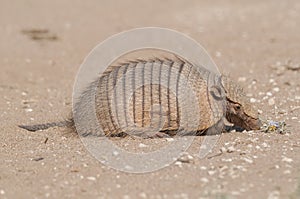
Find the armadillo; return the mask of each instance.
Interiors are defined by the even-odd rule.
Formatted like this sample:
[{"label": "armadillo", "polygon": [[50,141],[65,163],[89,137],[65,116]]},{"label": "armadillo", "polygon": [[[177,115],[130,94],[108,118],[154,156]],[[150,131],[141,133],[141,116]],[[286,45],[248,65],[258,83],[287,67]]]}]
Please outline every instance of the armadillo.
[{"label": "armadillo", "polygon": [[[188,122],[193,120],[195,125],[185,127],[187,131],[202,133],[223,122],[224,117],[230,122],[247,130],[255,130],[260,128],[261,122],[242,89],[227,77],[213,73],[203,67],[198,67],[184,59],[176,56],[176,58],[159,58],[140,60],[131,60],[117,65],[109,66],[103,74],[91,84],[94,84],[81,95],[83,100],[90,90],[96,88],[95,96],[96,114],[99,125],[106,135],[114,136],[129,133],[129,131],[140,130],[144,132],[153,129],[158,129],[159,132],[175,132],[184,126],[183,121]],[[20,127],[31,131],[40,130],[55,126],[74,126],[74,120],[67,121],[28,126],[20,125]],[[84,107],[87,102],[83,102],[79,105],[81,113],[81,117],[85,117],[86,112]],[[197,99],[195,104],[189,102],[188,87],[193,93],[193,98]],[[190,114],[190,118],[184,118],[182,110],[187,110]]]}]

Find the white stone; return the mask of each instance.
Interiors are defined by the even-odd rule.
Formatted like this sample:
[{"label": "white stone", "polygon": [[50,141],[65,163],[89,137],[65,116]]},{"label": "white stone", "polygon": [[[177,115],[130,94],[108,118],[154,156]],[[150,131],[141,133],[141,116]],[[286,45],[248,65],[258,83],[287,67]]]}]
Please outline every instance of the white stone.
[{"label": "white stone", "polygon": [[176,161],[175,164],[176,165],[180,167],[182,166],[182,162],[180,161]]},{"label": "white stone", "polygon": [[252,103],[256,103],[254,102],[258,101],[254,98],[250,98],[250,102]]},{"label": "white stone", "polygon": [[262,142],[262,146],[266,148],[270,146],[268,144],[264,142],[263,144]]},{"label": "white stone", "polygon": [[225,153],[227,151],[225,147],[221,147],[220,151],[223,153]]},{"label": "white stone", "polygon": [[230,146],[229,148],[228,146],[227,152],[230,153],[234,152],[235,150],[234,146]]},{"label": "white stone", "polygon": [[88,176],[90,177],[87,177],[87,179],[92,181],[96,181],[96,178],[92,176]]},{"label": "white stone", "polygon": [[34,110],[30,108],[26,108],[25,111],[26,112],[32,112]]},{"label": "white stone", "polygon": [[245,82],[246,81],[246,77],[239,77],[238,80],[238,82]]},{"label": "white stone", "polygon": [[167,138],[165,139],[169,142],[173,142],[174,140],[174,138]]},{"label": "white stone", "polygon": [[208,173],[209,175],[213,175],[217,172],[214,170],[209,170]]},{"label": "white stone", "polygon": [[148,147],[148,146],[142,143],[141,144],[140,142],[139,147],[142,148]]},{"label": "white stone", "polygon": [[244,160],[248,163],[252,164],[253,162],[253,160],[249,158],[244,158]]},{"label": "white stone", "polygon": [[216,57],[221,57],[222,53],[221,55],[221,52],[217,51],[216,53]]},{"label": "white stone", "polygon": [[125,195],[124,194],[123,199],[130,199],[130,196],[129,195]]},{"label": "white stone", "polygon": [[275,104],[275,102],[274,98],[270,98],[268,101],[268,104],[271,106]]},{"label": "white stone", "polygon": [[284,162],[288,162],[289,163],[293,162],[293,159],[287,157],[283,157],[282,160]]},{"label": "white stone", "polygon": [[287,174],[291,174],[291,171],[290,170],[286,170],[282,173]]},{"label": "white stone", "polygon": [[203,177],[203,178],[200,179],[201,182],[208,183],[210,181],[208,179]]},{"label": "white stone", "polygon": [[142,198],[147,198],[147,197],[146,193],[143,192],[138,195]]}]

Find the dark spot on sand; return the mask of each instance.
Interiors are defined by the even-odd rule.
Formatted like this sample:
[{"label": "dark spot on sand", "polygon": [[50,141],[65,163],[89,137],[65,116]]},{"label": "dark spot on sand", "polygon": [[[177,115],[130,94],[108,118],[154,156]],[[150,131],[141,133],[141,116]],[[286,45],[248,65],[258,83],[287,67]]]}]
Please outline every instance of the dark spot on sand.
[{"label": "dark spot on sand", "polygon": [[23,34],[28,36],[31,40],[40,41],[54,41],[58,40],[58,36],[55,34],[51,32],[47,29],[25,29],[21,31]]}]

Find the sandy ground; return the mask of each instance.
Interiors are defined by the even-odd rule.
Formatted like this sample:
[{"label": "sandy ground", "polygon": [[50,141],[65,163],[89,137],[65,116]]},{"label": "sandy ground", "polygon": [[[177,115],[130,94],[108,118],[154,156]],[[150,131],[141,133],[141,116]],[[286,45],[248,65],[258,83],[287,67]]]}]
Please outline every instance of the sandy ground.
[{"label": "sandy ground", "polygon": [[[296,0],[292,1],[213,1],[135,1],[90,1],[86,2],[75,0],[36,1],[32,0],[22,1],[0,0],[0,67],[0,122],[1,126],[0,143],[0,198],[187,198],[300,198],[300,138],[299,134],[300,106],[300,70],[295,69],[300,62],[300,2]],[[289,133],[284,134],[253,132],[234,132],[222,134],[218,143],[211,153],[204,159],[196,158],[203,136],[197,137],[188,153],[193,157],[187,161],[180,161],[159,171],[143,174],[131,174],[117,171],[99,163],[85,148],[78,137],[68,133],[62,128],[53,128],[38,132],[29,132],[17,127],[18,124],[34,124],[65,119],[71,110],[72,89],[76,74],[84,58],[94,46],[108,37],[121,31],[143,26],[157,26],[175,29],[192,37],[206,48],[223,73],[228,74],[242,85],[259,108],[263,118],[287,122]],[[148,146],[155,145],[156,139],[136,140],[126,137],[115,141],[138,150],[141,142]],[[33,30],[45,30],[38,34],[29,32]],[[224,151],[219,156],[220,148]],[[228,148],[234,151],[225,152]]]}]

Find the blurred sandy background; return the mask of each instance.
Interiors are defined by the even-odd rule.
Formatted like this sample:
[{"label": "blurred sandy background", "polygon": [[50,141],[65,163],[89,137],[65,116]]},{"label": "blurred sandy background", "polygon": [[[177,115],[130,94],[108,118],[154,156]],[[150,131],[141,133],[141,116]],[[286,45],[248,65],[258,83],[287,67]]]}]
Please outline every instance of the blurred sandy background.
[{"label": "blurred sandy background", "polygon": [[[0,128],[0,198],[186,198],[300,198],[300,138],[299,134],[300,106],[300,71],[297,66],[300,62],[300,2],[296,0],[244,1],[230,0],[216,1],[128,1],[98,1],[58,0],[51,1],[37,0],[18,1],[0,0]],[[17,127],[18,124],[32,124],[65,119],[71,109],[72,88],[77,72],[84,58],[94,46],[108,37],[121,31],[144,26],[156,26],[174,29],[190,36],[203,45],[217,64],[222,72],[229,75],[243,86],[252,100],[259,108],[263,118],[287,122],[290,133],[285,134],[250,132],[246,133],[234,132],[221,135],[220,141],[208,157],[200,160],[196,156],[203,137],[197,137],[195,145],[189,152],[193,158],[187,162],[183,161],[156,172],[145,174],[130,174],[119,172],[99,163],[84,147],[78,137],[66,133],[64,129],[54,128],[39,132],[28,132]],[[138,151],[140,144],[135,140],[126,138],[115,142],[126,143]],[[156,139],[142,141],[147,147],[154,143]],[[225,152],[216,157],[220,150],[226,148]],[[229,147],[233,147],[230,153],[226,152]]]}]

